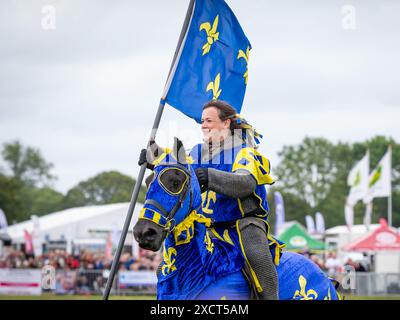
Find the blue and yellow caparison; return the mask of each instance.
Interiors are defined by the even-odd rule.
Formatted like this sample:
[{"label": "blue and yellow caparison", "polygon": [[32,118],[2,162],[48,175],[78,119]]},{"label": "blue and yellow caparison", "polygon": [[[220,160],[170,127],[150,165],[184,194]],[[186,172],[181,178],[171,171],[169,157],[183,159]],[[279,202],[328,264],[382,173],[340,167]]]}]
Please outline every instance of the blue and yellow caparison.
[{"label": "blue and yellow caparison", "polygon": [[[171,222],[158,211],[156,207],[145,203],[140,213],[139,219],[149,220],[170,231],[163,245],[163,259],[158,281],[157,295],[158,299],[195,299],[206,288],[211,286],[216,280],[232,273],[239,272],[243,266],[243,262],[239,257],[240,253],[232,251],[229,244],[216,245],[205,230],[212,222],[202,214],[200,189],[193,168],[190,164],[186,164],[186,174],[191,177],[187,181],[192,192],[192,202],[189,193]],[[169,211],[174,207],[179,195],[166,192],[158,178],[160,173],[165,169],[172,168],[177,165],[177,161],[170,152],[165,152],[154,162],[156,166],[154,170],[155,176],[148,189],[145,199],[154,199],[158,201]],[[244,285],[241,297],[245,299],[246,289]]]},{"label": "blue and yellow caparison", "polygon": [[[212,237],[206,232],[212,220],[202,212],[200,189],[192,164],[188,163],[183,165],[188,176],[187,182],[193,195],[187,195],[172,222],[149,203],[145,204],[138,219],[150,220],[168,231],[163,248],[163,258],[157,284],[157,299],[248,299],[250,295],[250,289],[241,271],[246,262],[242,254],[233,243],[232,234],[225,232],[218,238]],[[339,299],[334,285],[313,262],[296,253],[284,252],[281,256],[277,267],[279,282],[279,299]],[[158,177],[161,171],[167,168],[173,168],[178,164],[171,152],[165,152],[156,162],[155,177],[150,184],[145,198],[160,201],[167,211],[171,210],[176,203],[178,194],[170,194],[161,186]],[[188,162],[194,160],[188,157]]]}]

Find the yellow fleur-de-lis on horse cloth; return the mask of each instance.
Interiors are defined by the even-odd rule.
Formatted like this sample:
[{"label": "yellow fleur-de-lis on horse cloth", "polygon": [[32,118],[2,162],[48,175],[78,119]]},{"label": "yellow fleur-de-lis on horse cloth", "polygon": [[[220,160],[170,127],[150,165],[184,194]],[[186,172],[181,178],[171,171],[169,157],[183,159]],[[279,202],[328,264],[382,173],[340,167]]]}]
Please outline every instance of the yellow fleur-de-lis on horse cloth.
[{"label": "yellow fleur-de-lis on horse cloth", "polygon": [[209,22],[201,23],[199,31],[205,30],[205,31],[207,35],[207,43],[202,47],[203,51],[203,56],[209,52],[213,43],[218,40],[219,40],[219,32],[217,32],[218,23],[219,19],[219,15],[217,15],[214,21],[212,27]]},{"label": "yellow fleur-de-lis on horse cloth", "polygon": [[238,53],[237,59],[243,58],[246,62],[246,71],[243,75],[245,82],[246,86],[248,82],[248,64],[250,51],[250,47],[248,45],[246,52],[246,53],[242,50],[240,49]]},{"label": "yellow fleur-de-lis on horse cloth", "polygon": [[222,89],[219,89],[220,83],[220,73],[218,73],[214,81],[211,81],[207,86],[206,91],[212,90],[213,94],[213,100],[214,100],[218,99],[222,91]]},{"label": "yellow fleur-de-lis on horse cloth", "polygon": [[175,258],[173,260],[172,258],[173,254],[175,256],[177,255],[177,252],[175,248],[171,247],[167,249],[169,250],[168,251],[164,250],[163,255],[163,259],[165,263],[162,267],[162,273],[165,277],[165,275],[176,270],[176,266],[174,265],[176,260]]},{"label": "yellow fleur-de-lis on horse cloth", "polygon": [[204,237],[204,242],[206,245],[206,249],[211,253],[213,253],[214,249],[214,244],[210,237],[208,232],[206,230],[205,239]]},{"label": "yellow fleur-de-lis on horse cloth", "polygon": [[313,289],[310,289],[306,291],[307,281],[302,275],[300,275],[299,280],[300,290],[296,290],[295,293],[293,297],[294,299],[298,297],[300,297],[300,300],[312,300],[317,299],[318,295]]}]

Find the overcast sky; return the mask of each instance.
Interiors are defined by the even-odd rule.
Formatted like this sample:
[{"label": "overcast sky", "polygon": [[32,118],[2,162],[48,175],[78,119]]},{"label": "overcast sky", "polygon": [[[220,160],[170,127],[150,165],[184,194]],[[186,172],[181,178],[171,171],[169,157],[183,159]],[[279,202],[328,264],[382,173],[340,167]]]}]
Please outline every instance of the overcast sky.
[{"label": "overcast sky", "polygon": [[[24,144],[39,148],[46,159],[55,165],[53,173],[59,177],[54,187],[63,193],[84,179],[106,170],[117,170],[132,176],[138,174],[137,157],[139,150],[145,146],[163,88],[188,4],[188,0],[123,1],[79,0],[46,1],[0,0],[0,144],[18,139]],[[391,136],[400,142],[400,18],[400,1],[378,0],[347,1],[327,0],[305,1],[227,0],[240,22],[253,47],[250,55],[248,87],[242,113],[264,136],[261,151],[271,159],[273,168],[279,161],[277,153],[284,145],[297,144],[307,135],[324,137],[333,141],[362,141],[378,134]],[[196,123],[170,107],[166,106],[158,137],[161,145],[171,145],[175,135],[183,138],[187,148],[200,141],[200,129]],[[47,11],[46,4],[55,9],[55,29],[48,29]]]}]

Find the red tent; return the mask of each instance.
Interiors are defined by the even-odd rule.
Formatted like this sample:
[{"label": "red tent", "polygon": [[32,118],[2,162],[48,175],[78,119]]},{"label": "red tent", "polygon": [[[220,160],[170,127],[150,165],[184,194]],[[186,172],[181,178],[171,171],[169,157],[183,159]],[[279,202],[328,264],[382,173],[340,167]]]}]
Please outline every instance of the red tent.
[{"label": "red tent", "polygon": [[381,219],[380,222],[381,226],[377,229],[371,233],[364,237],[356,241],[345,246],[343,249],[347,251],[370,251],[393,250],[400,250],[400,236],[396,229],[390,228],[387,223],[385,219]]}]

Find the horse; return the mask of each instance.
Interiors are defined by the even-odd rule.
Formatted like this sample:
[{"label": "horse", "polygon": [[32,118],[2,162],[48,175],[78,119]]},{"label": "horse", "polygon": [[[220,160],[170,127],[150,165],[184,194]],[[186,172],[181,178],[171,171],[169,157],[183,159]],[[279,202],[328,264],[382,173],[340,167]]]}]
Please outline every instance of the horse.
[{"label": "horse", "polygon": [[[242,254],[234,245],[211,236],[207,229],[211,224],[211,219],[203,216],[200,187],[195,173],[181,141],[175,137],[173,150],[160,149],[155,152],[154,171],[146,180],[147,187],[146,200],[133,230],[134,237],[141,248],[157,252],[163,247],[163,258],[157,270],[157,299],[164,300],[176,299],[181,300],[215,300],[219,299],[246,300],[253,297],[249,283],[243,270],[246,262]],[[280,300],[309,300],[313,299],[338,300],[340,296],[336,289],[337,283],[326,276],[315,263],[299,254],[291,252],[282,252],[277,270]]]}]

